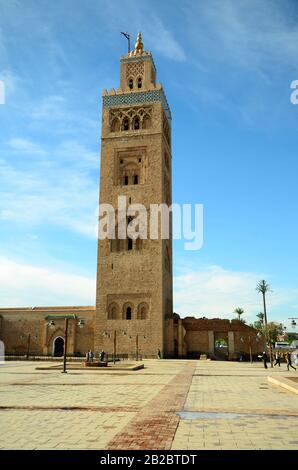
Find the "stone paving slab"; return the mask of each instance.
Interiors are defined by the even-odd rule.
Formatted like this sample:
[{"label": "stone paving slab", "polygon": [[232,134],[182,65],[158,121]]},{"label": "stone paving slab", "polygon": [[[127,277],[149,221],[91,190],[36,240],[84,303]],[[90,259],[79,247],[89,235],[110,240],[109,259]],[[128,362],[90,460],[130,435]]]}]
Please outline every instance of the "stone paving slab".
[{"label": "stone paving slab", "polygon": [[179,419],[176,413],[184,404],[192,378],[195,367],[195,364],[190,363],[185,366],[181,372],[174,377],[146,407],[144,407],[128,425],[108,443],[107,449],[117,450],[130,449],[139,450],[146,449],[163,450],[170,449],[179,421]]},{"label": "stone paving slab", "polygon": [[37,362],[10,362],[0,367],[0,447],[6,449],[168,449],[176,450],[227,449],[298,449],[297,433],[298,425],[298,398],[296,394],[268,382],[268,374],[279,381],[286,375],[291,378],[298,377],[298,372],[287,372],[285,367],[264,370],[261,363],[254,364],[207,361],[167,360],[144,360],[144,369],[137,371],[115,371],[97,374],[91,371],[74,370],[64,375],[59,370],[36,371]]},{"label": "stone paving slab", "polygon": [[71,411],[41,410],[25,412],[18,410],[11,410],[7,411],[0,411],[1,428],[0,435],[0,449],[103,449],[115,433],[124,426],[133,417],[135,413],[129,412],[109,412],[105,413],[90,411]]},{"label": "stone paving slab", "polygon": [[[297,431],[298,427],[298,401],[296,396],[285,390],[281,390],[270,385],[267,380],[267,372],[259,364],[219,363],[214,362],[204,368],[200,362],[197,366],[184,408],[185,416],[181,418],[172,446],[172,450],[193,450],[197,449],[216,450],[250,449],[255,450],[298,449]],[[277,377],[284,375],[284,370],[271,369],[270,373]]]},{"label": "stone paving slab", "polygon": [[268,376],[268,382],[275,385],[279,386],[293,393],[298,394],[298,378],[293,379],[295,378],[280,377],[276,378],[277,377]]}]

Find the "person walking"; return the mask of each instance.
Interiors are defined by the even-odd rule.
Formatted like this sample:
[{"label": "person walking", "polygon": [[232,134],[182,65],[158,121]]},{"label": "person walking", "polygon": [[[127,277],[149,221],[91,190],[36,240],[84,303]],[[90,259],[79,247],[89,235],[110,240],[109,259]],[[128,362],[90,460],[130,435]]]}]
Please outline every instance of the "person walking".
[{"label": "person walking", "polygon": [[264,367],[265,369],[269,368],[267,366],[268,357],[266,352],[264,351],[263,351],[262,355],[257,356],[263,360]]},{"label": "person walking", "polygon": [[99,358],[100,362],[103,362],[105,357],[105,353],[104,350],[101,350],[99,354]]},{"label": "person walking", "polygon": [[94,355],[92,351],[93,350],[89,350],[86,355],[86,361],[89,362],[93,362],[93,359]]},{"label": "person walking", "polygon": [[296,372],[296,366],[295,368],[292,364],[291,353],[288,351],[286,354],[287,368],[288,372],[290,367],[294,369]]},{"label": "person walking", "polygon": [[159,348],[157,351],[157,358],[160,359],[161,359],[161,353]]},{"label": "person walking", "polygon": [[278,365],[280,368],[281,356],[280,352],[276,352],[275,355],[275,361],[274,366]]}]

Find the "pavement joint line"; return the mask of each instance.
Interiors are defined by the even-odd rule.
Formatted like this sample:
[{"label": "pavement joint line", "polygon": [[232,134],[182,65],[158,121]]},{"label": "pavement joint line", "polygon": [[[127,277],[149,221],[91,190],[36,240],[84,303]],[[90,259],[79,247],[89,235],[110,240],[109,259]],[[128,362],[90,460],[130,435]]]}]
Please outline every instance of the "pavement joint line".
[{"label": "pavement joint line", "polygon": [[[176,412],[184,407],[192,381],[194,371],[197,367],[197,363],[189,363],[187,367],[176,373],[172,380],[161,389],[146,406],[145,405],[133,419],[118,433],[113,438],[105,448],[109,450],[116,449],[127,449],[127,447],[134,449],[146,449],[163,450],[170,449],[180,422],[180,418]],[[144,438],[149,437],[152,439],[146,440],[146,444],[144,447]],[[173,388],[174,390],[168,390]]]},{"label": "pavement joint line", "polygon": [[[184,413],[187,413],[195,415],[199,414],[208,415],[206,414],[212,415],[212,414],[216,415],[221,414],[219,415],[236,415],[242,418],[251,417],[258,417],[260,416],[272,418],[276,418],[289,417],[298,418],[298,412],[291,412],[283,410],[277,410],[273,411],[269,410],[236,410],[228,409],[230,410],[214,409],[203,409],[199,410],[183,409],[183,411],[177,412],[179,416]],[[200,416],[192,418],[186,418],[182,417],[182,421],[188,421],[192,420],[205,419],[209,421],[213,418],[205,417],[198,417]],[[224,416],[221,418],[215,418],[217,422],[217,420],[226,418]]]},{"label": "pavement joint line", "polygon": [[98,411],[106,413],[117,412],[133,412],[133,413],[137,412],[142,408],[133,406],[131,407],[115,407],[101,406],[103,407],[97,406],[59,406],[55,407],[51,406],[21,406],[23,405],[17,406],[10,406],[0,405],[0,411],[14,410],[39,411]]}]

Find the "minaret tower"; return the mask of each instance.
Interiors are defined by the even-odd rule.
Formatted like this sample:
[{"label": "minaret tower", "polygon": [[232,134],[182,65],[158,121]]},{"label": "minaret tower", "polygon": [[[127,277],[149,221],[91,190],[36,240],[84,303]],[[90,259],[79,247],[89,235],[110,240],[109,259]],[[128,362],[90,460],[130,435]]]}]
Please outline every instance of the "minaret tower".
[{"label": "minaret tower", "polygon": [[[144,51],[141,34],[138,33],[135,49],[120,59],[120,88],[103,92],[101,160],[100,185],[100,203],[108,203],[117,210],[119,196],[124,196],[127,204],[141,203],[146,207],[149,227],[150,221],[150,204],[163,204],[171,205],[171,160],[171,113],[162,86],[156,83],[156,70],[151,53]],[[95,351],[102,349],[112,355],[116,342],[116,353],[133,355],[137,352],[144,357],[155,357],[158,349],[163,357],[174,354],[170,331],[172,312],[172,244],[170,226],[170,238],[165,240],[159,239],[150,240],[148,231],[148,239],[131,239],[99,240],[98,247],[96,317],[95,334]]]}]

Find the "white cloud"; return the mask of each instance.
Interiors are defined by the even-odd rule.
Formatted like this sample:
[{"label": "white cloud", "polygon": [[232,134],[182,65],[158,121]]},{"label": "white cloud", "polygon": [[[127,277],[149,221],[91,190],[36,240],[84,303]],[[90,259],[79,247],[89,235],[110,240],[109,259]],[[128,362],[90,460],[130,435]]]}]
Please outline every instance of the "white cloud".
[{"label": "white cloud", "polygon": [[106,22],[106,17],[110,17],[107,26],[113,35],[123,30],[123,17],[129,18],[129,31],[135,31],[135,37],[131,35],[131,49],[134,48],[137,32],[141,30],[145,51],[152,49],[152,52],[157,51],[163,56],[176,61],[184,61],[186,57],[183,47],[174,36],[174,31],[170,29],[169,21],[166,20],[166,27],[158,12],[158,8],[153,8],[151,2],[148,6],[145,3],[139,4],[136,9],[135,3],[128,0],[122,0],[121,5],[117,7],[123,14],[114,15],[115,5],[108,0],[104,0],[98,5],[96,13],[100,16],[100,21]]},{"label": "white cloud", "polygon": [[[9,141],[5,153],[6,159],[0,159],[0,219],[27,225],[31,227],[42,224],[52,224],[69,229],[89,237],[96,238],[97,215],[96,210],[98,203],[98,177],[99,155],[75,141],[64,141],[52,148],[43,147],[39,144],[22,138],[14,138]],[[22,165],[16,163],[9,152],[19,156],[30,155],[31,158],[25,159]]]},{"label": "white cloud", "polygon": [[[245,313],[243,317],[249,322],[255,321],[255,317],[258,312],[262,311],[262,298],[256,291],[257,282],[261,279],[269,278],[263,274],[232,271],[223,268],[219,266],[207,266],[197,270],[189,270],[189,272],[174,277],[174,310],[182,316],[210,317],[235,318],[234,309],[240,307],[244,309]],[[288,318],[287,309],[291,307],[297,303],[298,293],[298,289],[290,289],[280,288],[275,286],[274,291],[267,294],[268,311],[274,310],[274,315],[273,319],[279,315],[280,322],[283,318]]]},{"label": "white cloud", "polygon": [[146,37],[150,40],[150,44],[152,44],[155,50],[157,50],[160,54],[165,56],[170,59],[180,61],[185,61],[186,57],[185,53],[181,44],[178,43],[171,31],[167,29],[159,18],[153,18],[153,24],[151,23],[151,30],[144,29],[144,37]]},{"label": "white cloud", "polygon": [[260,74],[273,68],[280,69],[282,64],[292,65],[296,63],[296,47],[298,36],[298,27],[291,19],[291,6],[285,2],[277,2],[273,4],[261,3],[257,0],[244,1],[226,0],[212,0],[203,3],[199,3],[187,1],[184,5],[185,18],[187,19],[187,28],[193,40],[191,44],[194,57],[198,58],[197,54],[208,59],[209,65],[211,60],[217,62],[228,63],[233,66],[248,68],[256,71]]},{"label": "white cloud", "polygon": [[38,144],[37,144],[30,140],[21,138],[13,138],[8,141],[8,146],[13,150],[15,150],[24,154],[28,154],[32,156],[40,155],[46,155],[46,153],[44,149]]},{"label": "white cloud", "polygon": [[89,277],[58,271],[44,267],[43,268],[17,262],[6,257],[0,256],[0,291],[1,307],[19,307],[63,305],[95,305],[95,279]]}]

